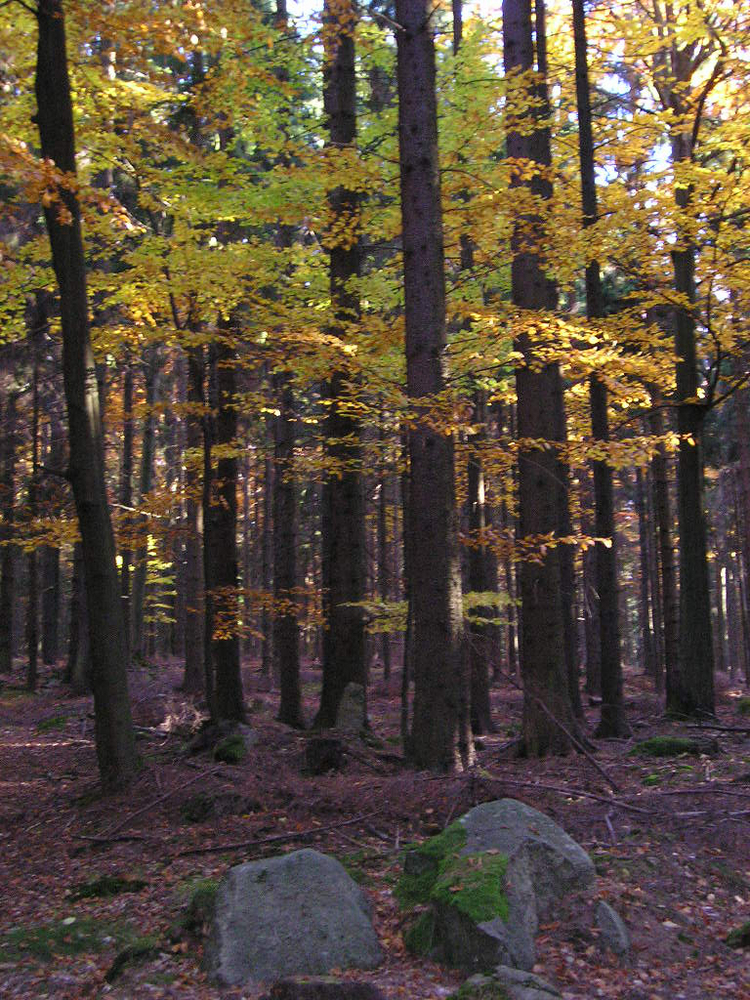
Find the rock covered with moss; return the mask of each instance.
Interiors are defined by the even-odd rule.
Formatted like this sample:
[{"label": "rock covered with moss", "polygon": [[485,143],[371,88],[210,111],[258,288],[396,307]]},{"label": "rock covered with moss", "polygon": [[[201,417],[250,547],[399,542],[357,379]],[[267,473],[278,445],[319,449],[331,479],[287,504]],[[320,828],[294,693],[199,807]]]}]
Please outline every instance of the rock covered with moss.
[{"label": "rock covered with moss", "polygon": [[556,1000],[560,994],[549,982],[530,972],[518,970],[505,966],[498,966],[491,975],[477,974],[467,981],[450,1000]]},{"label": "rock covered with moss", "polygon": [[409,949],[470,972],[486,972],[500,964],[526,970],[532,968],[535,958],[534,939],[540,919],[549,913],[553,904],[569,892],[589,887],[595,879],[594,865],[583,849],[546,815],[516,800],[504,799],[477,806],[446,829],[405,855],[403,875],[395,893],[403,907],[427,906],[404,936]]}]

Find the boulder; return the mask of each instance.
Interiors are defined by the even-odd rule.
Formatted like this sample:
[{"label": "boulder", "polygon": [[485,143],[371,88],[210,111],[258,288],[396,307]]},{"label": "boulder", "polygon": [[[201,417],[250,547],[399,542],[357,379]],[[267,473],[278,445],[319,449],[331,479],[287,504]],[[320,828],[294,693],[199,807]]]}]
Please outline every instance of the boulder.
[{"label": "boulder", "polygon": [[345,732],[358,733],[365,727],[365,687],[361,684],[350,682],[345,686],[339,705],[336,717],[336,728]]},{"label": "boulder", "polygon": [[289,854],[239,865],[229,870],[216,891],[213,919],[204,959],[210,977],[224,985],[271,982],[290,975],[322,976],[335,968],[374,968],[381,962],[382,953],[371,922],[369,905],[363,893],[338,861],[315,850],[304,849]]},{"label": "boulder", "polygon": [[489,975],[476,975],[464,983],[458,995],[463,1000],[554,1000],[562,995],[551,984],[533,973],[500,965]]},{"label": "boulder", "polygon": [[568,893],[589,887],[595,879],[594,865],[583,849],[546,815],[516,800],[504,799],[477,806],[441,833],[407,855],[397,894],[403,905],[428,904],[428,909],[406,936],[407,947],[467,972],[487,972],[498,965],[531,970],[535,960],[535,937],[540,919],[549,914],[554,903]]},{"label": "boulder", "polygon": [[595,916],[596,923],[600,931],[599,941],[604,950],[608,949],[620,956],[627,955],[630,949],[629,935],[625,923],[616,911],[605,901],[600,901],[596,907]]},{"label": "boulder", "polygon": [[294,977],[283,979],[273,985],[270,991],[262,1000],[385,1000],[384,995],[373,983],[346,981],[331,977],[319,978]]}]

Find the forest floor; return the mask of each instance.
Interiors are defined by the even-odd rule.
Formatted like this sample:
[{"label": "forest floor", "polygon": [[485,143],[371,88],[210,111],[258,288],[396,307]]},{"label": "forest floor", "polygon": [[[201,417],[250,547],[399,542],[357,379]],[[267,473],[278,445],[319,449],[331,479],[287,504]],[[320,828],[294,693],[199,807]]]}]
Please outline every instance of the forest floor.
[{"label": "forest floor", "polygon": [[[596,760],[619,788],[615,791],[584,754],[534,761],[517,759],[506,745],[520,729],[519,693],[508,685],[492,689],[498,734],[482,738],[476,769],[449,779],[406,769],[398,745],[400,676],[373,680],[370,707],[372,740],[349,739],[342,772],[313,778],[302,773],[306,737],[273,721],[278,698],[255,668],[244,671],[251,723],[260,738],[241,764],[233,766],[186,754],[186,733],[199,721],[196,709],[177,692],[178,664],[136,671],[130,683],[144,768],[128,792],[105,800],[98,792],[90,699],[70,697],[53,670],[43,676],[39,692],[30,696],[13,677],[0,689],[0,993],[1,997],[256,998],[263,991],[215,989],[200,969],[200,943],[170,942],[169,930],[197,882],[220,877],[233,864],[309,845],[337,856],[360,882],[373,904],[376,927],[387,958],[380,969],[354,977],[374,980],[389,999],[427,1000],[450,996],[464,976],[407,954],[401,941],[405,920],[393,896],[402,844],[429,836],[479,802],[510,795],[542,810],[561,824],[592,855],[599,876],[594,890],[566,901],[538,936],[538,972],[557,984],[566,999],[601,998],[627,1000],[737,1000],[750,998],[749,951],[726,946],[727,933],[750,918],[750,719],[737,713],[740,690],[721,686],[717,755],[654,759],[631,755],[633,743],[656,733],[695,732],[664,719],[644,678],[627,673],[628,709],[634,739],[596,743]],[[621,960],[598,947],[592,912],[598,899],[608,899],[626,920],[633,944],[630,959]],[[80,887],[105,874],[136,881],[111,898],[75,898]],[[150,951],[111,984],[104,978],[124,944],[145,939]],[[307,667],[303,680],[307,717],[314,715],[319,674]],[[212,800],[214,815],[200,821],[186,819],[204,794]],[[591,708],[589,721],[593,730],[598,710]]]}]

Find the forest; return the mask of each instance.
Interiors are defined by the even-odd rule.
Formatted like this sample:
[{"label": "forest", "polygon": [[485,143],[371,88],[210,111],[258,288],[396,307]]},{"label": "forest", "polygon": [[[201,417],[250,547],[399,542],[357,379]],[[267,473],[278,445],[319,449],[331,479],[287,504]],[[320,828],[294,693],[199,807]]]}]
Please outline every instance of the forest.
[{"label": "forest", "polygon": [[[564,998],[750,998],[750,871],[746,870],[750,789],[750,446],[750,8],[727,0],[324,0],[287,6],[287,0],[5,0],[0,3],[0,751],[2,871],[16,898],[0,918],[0,979],[6,996],[261,997],[210,973],[211,917],[195,910],[195,895],[238,863],[312,846],[336,856],[367,895],[385,958],[378,971],[345,976],[330,998],[448,997],[476,966],[414,942],[426,899],[408,898],[409,844],[448,833],[467,810],[508,796],[555,818],[592,855],[598,886],[540,919],[534,970],[556,980]],[[625,908],[631,943],[606,951],[590,913],[606,899]],[[455,996],[517,1000],[519,986],[466,986]],[[326,999],[298,985],[273,987],[270,998]]]}]

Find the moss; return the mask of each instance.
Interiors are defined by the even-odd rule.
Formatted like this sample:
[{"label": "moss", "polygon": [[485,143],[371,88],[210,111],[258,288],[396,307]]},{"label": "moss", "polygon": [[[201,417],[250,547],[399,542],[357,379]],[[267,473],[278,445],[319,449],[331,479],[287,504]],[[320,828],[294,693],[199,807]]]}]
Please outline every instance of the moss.
[{"label": "moss", "polygon": [[187,935],[200,936],[213,916],[219,882],[213,879],[203,879],[193,883],[188,902],[186,906],[171,926],[169,933],[170,940],[178,941]]},{"label": "moss", "polygon": [[148,884],[140,878],[131,880],[117,876],[103,875],[86,882],[75,885],[70,894],[71,899],[78,900],[89,898],[110,898],[123,893],[132,893],[140,891]]},{"label": "moss", "polygon": [[419,904],[440,903],[454,907],[476,922],[483,922],[499,917],[504,921],[508,919],[508,907],[505,889],[507,857],[497,852],[483,852],[461,855],[467,839],[466,830],[460,822],[456,822],[434,837],[430,838],[407,856],[404,872],[395,890],[395,895],[402,907],[409,907]]},{"label": "moss", "polygon": [[247,750],[244,738],[239,734],[232,734],[219,742],[214,748],[213,752],[213,756],[216,761],[232,764],[236,764],[243,760],[246,754]]},{"label": "moss", "polygon": [[436,881],[431,893],[431,900],[455,907],[478,924],[499,917],[506,922],[508,918],[508,904],[504,889],[507,869],[507,856],[500,854],[484,853],[466,855],[452,861]]},{"label": "moss", "polygon": [[67,716],[62,714],[51,716],[39,722],[36,728],[36,732],[41,734],[42,733],[63,729],[67,722]]},{"label": "moss", "polygon": [[655,773],[645,776],[642,780],[642,786],[649,787],[658,785],[661,783],[662,779],[661,775]]},{"label": "moss", "polygon": [[434,930],[434,915],[429,911],[421,914],[418,918],[407,930],[404,935],[404,943],[407,950],[413,954],[428,956],[433,946]]},{"label": "moss", "polygon": [[203,822],[212,816],[215,811],[215,804],[213,798],[205,793],[196,793],[185,800],[180,807],[180,813],[185,820],[192,823],[198,823]]},{"label": "moss", "polygon": [[631,755],[649,756],[658,758],[677,756],[681,754],[699,754],[706,751],[707,745],[705,741],[700,739],[681,736],[655,736],[636,744],[630,752]]},{"label": "moss", "polygon": [[158,957],[161,950],[158,940],[151,936],[144,936],[137,939],[128,945],[119,952],[105,975],[106,983],[112,983],[119,977],[128,965],[149,960]]},{"label": "moss", "polygon": [[51,962],[59,955],[70,956],[105,951],[115,939],[125,940],[132,939],[132,930],[125,924],[103,922],[92,918],[71,916],[49,924],[15,927],[0,938],[0,962],[14,962],[28,955],[42,962]]},{"label": "moss", "polygon": [[728,946],[735,949],[750,947],[750,921],[746,921],[745,923],[733,929],[727,936],[725,941]]},{"label": "moss", "polygon": [[745,716],[750,716],[750,697],[744,697],[739,699],[737,703],[737,709],[740,715]]}]

